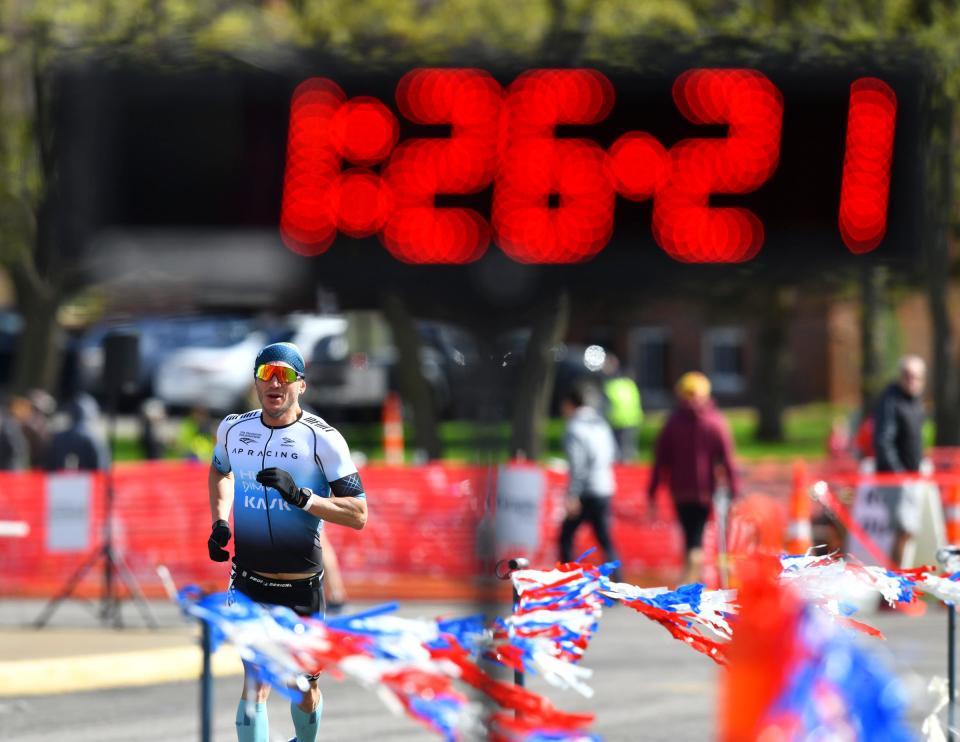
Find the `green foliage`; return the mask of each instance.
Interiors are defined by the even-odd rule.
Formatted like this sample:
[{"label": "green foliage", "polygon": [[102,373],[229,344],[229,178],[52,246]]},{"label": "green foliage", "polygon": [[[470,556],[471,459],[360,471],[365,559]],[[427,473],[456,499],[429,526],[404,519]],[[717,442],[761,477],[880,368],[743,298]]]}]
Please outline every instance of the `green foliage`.
[{"label": "green foliage", "polygon": [[[799,457],[821,458],[825,455],[826,443],[833,420],[837,417],[847,417],[852,410],[821,404],[812,404],[791,408],[787,413],[785,423],[785,441],[778,443],[762,443],[755,440],[756,418],[754,411],[746,409],[723,410],[733,433],[737,457],[745,461],[767,458],[788,460]],[[509,424],[505,422],[481,428],[469,421],[448,421],[441,424],[441,435],[445,459],[477,463],[506,461],[509,455],[508,446],[510,435]],[[337,426],[350,443],[352,450],[361,451],[372,460],[382,460],[382,426],[377,424],[342,424]],[[639,440],[640,462],[650,462],[656,438],[665,421],[667,413],[661,411],[646,415],[640,430]],[[564,420],[557,418],[548,422],[546,432],[547,441],[545,459],[563,458],[562,443]],[[932,429],[927,431],[929,445],[932,440]]]},{"label": "green foliage", "polygon": [[421,0],[370,0],[366,3],[347,0],[318,0],[304,3],[301,15],[305,41],[350,58],[372,63],[411,59],[423,64],[449,62],[452,50],[469,50],[471,56],[485,58],[504,53],[515,55],[531,54],[537,50],[549,20],[546,3],[541,1],[505,2],[476,2],[472,0],[427,1]]},{"label": "green foliage", "polygon": [[[762,443],[755,440],[756,416],[752,410],[744,409],[723,410],[733,433],[737,457],[744,461],[763,459],[791,460],[798,457],[814,459],[822,458],[826,451],[826,443],[833,421],[838,417],[848,418],[853,410],[822,404],[811,404],[789,408],[785,422],[786,434],[784,443]],[[481,427],[470,421],[457,420],[441,422],[440,430],[445,460],[474,463],[502,462],[508,460],[509,424],[505,422]],[[355,452],[361,452],[372,461],[383,461],[382,424],[377,423],[345,423],[336,425]],[[656,438],[666,419],[666,412],[649,413],[645,418],[639,434],[640,462],[650,463]],[[562,443],[564,421],[556,417],[547,423],[545,460],[563,458]],[[131,438],[118,440],[117,460],[135,460],[144,457],[139,442]],[[924,430],[925,446],[933,446],[934,427],[929,420]],[[408,442],[407,461],[413,461],[413,453],[409,448],[411,431],[408,427],[405,435]]]},{"label": "green foliage", "polygon": [[654,36],[669,34],[680,34],[693,35],[699,32],[700,21],[692,3],[681,0],[639,0],[635,2],[622,2],[618,0],[600,0],[594,7],[594,14],[589,43],[594,55],[601,53],[605,44],[618,39],[635,37],[639,34]]}]

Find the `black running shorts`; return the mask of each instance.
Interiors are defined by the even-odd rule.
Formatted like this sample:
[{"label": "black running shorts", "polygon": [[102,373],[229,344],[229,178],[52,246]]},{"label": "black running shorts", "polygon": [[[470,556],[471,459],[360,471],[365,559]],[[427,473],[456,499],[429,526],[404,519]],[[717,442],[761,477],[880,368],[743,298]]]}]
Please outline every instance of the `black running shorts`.
[{"label": "black running shorts", "polygon": [[323,572],[305,578],[294,580],[279,580],[263,576],[235,564],[232,566],[231,583],[233,588],[258,603],[285,606],[304,616],[318,616],[323,619],[325,609],[323,590]]}]

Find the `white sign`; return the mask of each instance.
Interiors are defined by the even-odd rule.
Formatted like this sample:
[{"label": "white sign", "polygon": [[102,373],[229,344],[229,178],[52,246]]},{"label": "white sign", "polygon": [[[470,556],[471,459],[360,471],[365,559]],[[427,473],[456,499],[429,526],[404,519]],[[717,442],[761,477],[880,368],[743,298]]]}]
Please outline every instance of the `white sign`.
[{"label": "white sign", "polygon": [[[939,491],[935,484],[921,480],[912,480],[898,486],[891,485],[878,487],[872,484],[862,484],[857,487],[852,513],[853,518],[881,550],[892,560],[895,538],[894,508],[901,525],[911,536],[904,546],[901,562],[897,567],[906,568],[933,563],[937,549],[945,543],[943,519]],[[848,549],[850,553],[868,564],[876,564],[876,559],[851,535]]]},{"label": "white sign", "polygon": [[90,548],[90,512],[92,485],[92,476],[88,473],[63,473],[46,476],[47,511],[46,546],[47,552],[64,552],[85,551]]},{"label": "white sign", "polygon": [[545,489],[545,475],[539,467],[531,465],[506,465],[499,468],[497,480],[497,492],[495,526],[497,548],[498,554],[505,549],[519,549],[529,553],[536,551],[540,544],[540,536],[542,501]]},{"label": "white sign", "polygon": [[[892,559],[895,536],[894,525],[891,521],[891,514],[883,488],[879,488],[872,484],[862,484],[857,486],[851,515],[882,553]],[[848,537],[847,551],[867,565],[875,565],[877,560],[855,536],[851,534]]]}]

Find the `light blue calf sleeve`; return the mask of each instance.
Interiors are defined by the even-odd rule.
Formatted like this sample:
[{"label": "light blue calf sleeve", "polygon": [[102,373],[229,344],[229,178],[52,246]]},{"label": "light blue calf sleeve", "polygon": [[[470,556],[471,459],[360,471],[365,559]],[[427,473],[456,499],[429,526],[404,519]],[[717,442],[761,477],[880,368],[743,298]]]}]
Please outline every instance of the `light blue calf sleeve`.
[{"label": "light blue calf sleeve", "polygon": [[269,742],[267,708],[266,703],[249,704],[254,714],[248,715],[248,704],[245,699],[241,699],[237,708],[236,722],[238,742]]},{"label": "light blue calf sleeve", "polygon": [[296,732],[296,742],[316,742],[323,708],[323,699],[322,695],[314,712],[305,712],[295,703],[291,703],[291,714]]}]

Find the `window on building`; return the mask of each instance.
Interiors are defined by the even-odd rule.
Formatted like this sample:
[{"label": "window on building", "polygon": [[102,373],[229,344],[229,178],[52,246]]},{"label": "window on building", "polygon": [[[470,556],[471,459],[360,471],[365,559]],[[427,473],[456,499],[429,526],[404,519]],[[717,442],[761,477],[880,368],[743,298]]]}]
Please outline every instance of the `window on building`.
[{"label": "window on building", "polygon": [[670,339],[669,330],[661,327],[641,327],[633,330],[630,335],[630,357],[629,362],[634,371],[636,380],[641,391],[645,405],[668,403],[670,395],[669,343]]},{"label": "window on building", "polygon": [[703,364],[704,370],[710,378],[714,392],[720,394],[740,394],[746,387],[745,334],[744,329],[737,327],[716,327],[705,330],[703,345]]}]

